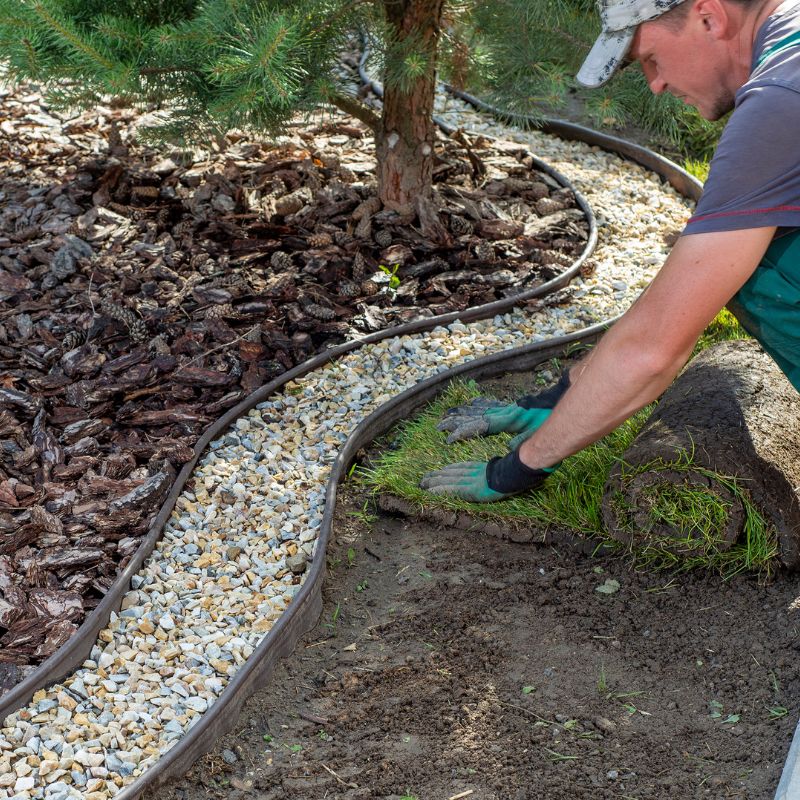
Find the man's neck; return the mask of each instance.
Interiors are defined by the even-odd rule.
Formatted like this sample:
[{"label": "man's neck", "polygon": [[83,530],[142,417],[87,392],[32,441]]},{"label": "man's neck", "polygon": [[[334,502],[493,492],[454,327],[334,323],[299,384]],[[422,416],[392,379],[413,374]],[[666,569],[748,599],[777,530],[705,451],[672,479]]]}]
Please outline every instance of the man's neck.
[{"label": "man's neck", "polygon": [[748,15],[750,17],[745,26],[748,30],[748,43],[752,51],[759,29],[771,14],[772,15],[786,0],[765,0]]},{"label": "man's neck", "polygon": [[758,32],[766,20],[782,5],[785,0],[763,0],[765,1],[752,7],[732,2],[728,4],[741,14],[738,33],[735,38],[735,59],[744,76],[749,74],[753,56],[753,52]]}]

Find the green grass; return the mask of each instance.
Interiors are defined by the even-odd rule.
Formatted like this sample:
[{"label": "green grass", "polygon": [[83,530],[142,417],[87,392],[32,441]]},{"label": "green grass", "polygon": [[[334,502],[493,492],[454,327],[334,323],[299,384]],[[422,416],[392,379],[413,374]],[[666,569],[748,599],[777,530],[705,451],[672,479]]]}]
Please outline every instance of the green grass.
[{"label": "green grass", "polygon": [[692,353],[692,357],[696,356],[701,351],[714,344],[724,341],[751,338],[738,321],[727,309],[722,309],[699,338]]},{"label": "green grass", "polygon": [[386,451],[372,468],[361,470],[367,482],[377,490],[396,494],[417,505],[421,510],[428,506],[469,512],[484,519],[523,526],[560,524],[589,535],[602,531],[600,503],[605,476],[617,457],[633,440],[647,414],[644,410],[601,441],[568,458],[536,494],[513,497],[500,504],[478,504],[447,496],[435,496],[419,488],[418,483],[423,473],[458,461],[483,460],[506,453],[510,436],[505,434],[446,444],[446,435],[435,428],[446,408],[465,403],[481,394],[476,384],[455,381],[416,418],[400,424],[394,448]]},{"label": "green grass", "polygon": [[[374,491],[396,494],[420,509],[435,508],[469,512],[472,516],[514,528],[566,528],[604,542],[618,550],[624,547],[607,534],[602,521],[601,506],[606,478],[640,430],[654,406],[643,409],[602,440],[566,459],[540,490],[495,504],[477,504],[446,496],[434,496],[417,486],[423,473],[458,461],[483,460],[505,453],[511,437],[505,434],[446,444],[446,434],[435,429],[445,409],[468,402],[481,393],[475,382],[454,382],[416,418],[403,422],[395,430],[393,448],[385,451],[371,468],[360,471]],[[745,489],[733,477],[715,474],[694,464],[690,454],[682,453],[675,463],[653,463],[634,469],[623,468],[623,480],[641,473],[665,470],[702,472],[717,484],[719,491],[702,490],[687,483],[681,486],[670,483],[651,490],[647,496],[651,526],[666,525],[671,527],[670,538],[636,543],[630,549],[637,563],[645,568],[691,569],[700,567],[713,569],[727,576],[743,571],[768,573],[777,554],[777,534],[751,502]],[[727,516],[734,500],[743,504],[746,519],[743,539],[725,552],[718,549]],[[740,338],[745,334],[726,310],[718,316],[704,334],[695,352],[721,340]],[[616,512],[622,520],[634,510],[625,507],[622,493],[618,495]]]},{"label": "green grass", "polygon": [[701,159],[687,158],[683,164],[683,168],[693,176],[704,183],[708,176],[710,164],[709,159]]},{"label": "green grass", "polygon": [[722,542],[725,528],[733,503],[712,489],[705,490],[690,484],[678,485],[670,483],[649,486],[642,494],[642,501],[649,504],[648,517],[656,527],[662,525],[668,526],[689,542],[703,541],[715,546]]}]

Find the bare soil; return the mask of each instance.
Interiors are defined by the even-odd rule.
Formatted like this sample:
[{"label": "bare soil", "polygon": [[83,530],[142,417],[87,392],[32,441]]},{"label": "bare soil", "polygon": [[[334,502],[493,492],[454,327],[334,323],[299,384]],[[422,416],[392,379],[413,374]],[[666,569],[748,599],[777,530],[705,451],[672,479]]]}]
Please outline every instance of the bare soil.
[{"label": "bare soil", "polygon": [[[276,672],[268,686],[247,702],[236,729],[182,778],[152,794],[149,800],[199,800],[207,797],[318,800],[336,798],[523,800],[530,798],[772,798],[792,739],[799,703],[797,578],[781,573],[766,586],[745,575],[726,581],[709,573],[677,574],[636,572],[626,558],[586,555],[574,547],[522,544],[381,512],[359,486],[348,486],[339,505],[320,621]],[[611,595],[596,591],[612,579],[620,585]]]}]

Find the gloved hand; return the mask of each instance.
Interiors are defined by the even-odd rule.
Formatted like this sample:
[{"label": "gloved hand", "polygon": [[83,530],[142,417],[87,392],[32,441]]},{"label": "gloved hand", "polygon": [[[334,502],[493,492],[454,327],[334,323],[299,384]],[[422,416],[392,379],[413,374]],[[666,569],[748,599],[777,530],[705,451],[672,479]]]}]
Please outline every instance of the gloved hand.
[{"label": "gloved hand", "polygon": [[510,405],[496,400],[480,397],[467,404],[449,409],[436,428],[441,431],[450,431],[446,443],[452,443],[460,440],[504,432],[518,434],[509,444],[509,450],[515,450],[536,430],[541,426],[570,385],[569,371],[563,373],[558,383],[549,389],[534,395],[526,395]]},{"label": "gloved hand", "polygon": [[421,480],[420,487],[434,494],[445,494],[473,502],[495,502],[538,487],[553,472],[557,466],[541,469],[531,469],[520,461],[518,448],[503,457],[495,457],[488,461],[476,461],[456,463],[437,470],[426,473]]}]

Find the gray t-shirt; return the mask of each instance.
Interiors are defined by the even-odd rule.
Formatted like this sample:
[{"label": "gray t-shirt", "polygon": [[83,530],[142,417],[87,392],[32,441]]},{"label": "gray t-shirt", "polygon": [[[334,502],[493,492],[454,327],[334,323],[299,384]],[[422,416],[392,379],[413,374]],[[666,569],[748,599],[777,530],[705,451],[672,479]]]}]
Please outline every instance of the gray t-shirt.
[{"label": "gray t-shirt", "polygon": [[684,234],[738,230],[772,225],[784,228],[800,228],[800,0],[787,0],[761,25],[756,38],[750,77],[736,94],[734,110],[725,128],[712,160],[708,178],[694,214],[684,229]]}]

